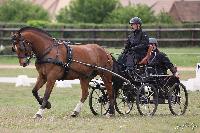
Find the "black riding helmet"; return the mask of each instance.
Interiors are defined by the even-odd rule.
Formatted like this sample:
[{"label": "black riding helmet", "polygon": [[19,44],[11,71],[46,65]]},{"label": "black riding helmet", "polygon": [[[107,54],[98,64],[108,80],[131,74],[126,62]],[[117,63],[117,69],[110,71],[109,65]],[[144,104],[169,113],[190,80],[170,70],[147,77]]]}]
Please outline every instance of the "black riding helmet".
[{"label": "black riding helmet", "polygon": [[142,25],[142,20],[138,17],[134,17],[130,19],[129,24],[138,24]]},{"label": "black riding helmet", "polygon": [[149,38],[149,44],[155,44],[157,48],[158,44],[157,39],[155,38]]}]

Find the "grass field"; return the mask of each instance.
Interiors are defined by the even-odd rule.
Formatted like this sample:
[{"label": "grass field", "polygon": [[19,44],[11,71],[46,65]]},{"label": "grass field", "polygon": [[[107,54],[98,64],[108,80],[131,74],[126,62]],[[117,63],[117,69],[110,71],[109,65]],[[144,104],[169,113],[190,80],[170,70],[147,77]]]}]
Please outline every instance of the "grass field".
[{"label": "grass field", "polygon": [[[104,116],[94,116],[89,109],[88,100],[87,100],[81,113],[78,118],[71,118],[70,114],[79,100],[80,94],[80,85],[73,86],[73,88],[59,89],[61,88],[54,88],[50,100],[52,104],[52,108],[46,111],[42,120],[35,120],[31,118],[37,111],[39,106],[36,101],[33,97],[31,91],[33,87],[16,87],[12,84],[1,84],[0,91],[0,130],[2,133],[25,132],[54,132],[58,133],[63,132],[68,133],[93,133],[91,132],[100,133],[144,133],[148,132],[153,133],[170,133],[179,132],[183,133],[200,132],[200,102],[200,92],[189,92],[189,106],[187,111],[184,116],[173,116],[170,112],[167,105],[159,105],[155,116],[151,117],[144,117],[140,116],[135,107],[134,108],[130,115],[124,116],[120,116],[116,111],[116,116],[112,118],[108,118]],[[41,96],[44,91],[44,87],[40,92]]]}]

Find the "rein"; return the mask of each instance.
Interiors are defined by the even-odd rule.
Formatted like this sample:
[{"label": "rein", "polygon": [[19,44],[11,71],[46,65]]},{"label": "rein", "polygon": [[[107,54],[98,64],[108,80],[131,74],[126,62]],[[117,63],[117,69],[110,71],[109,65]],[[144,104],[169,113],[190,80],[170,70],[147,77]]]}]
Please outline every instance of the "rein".
[{"label": "rein", "polygon": [[89,67],[96,68],[101,70],[106,71],[113,74],[114,75],[118,77],[127,82],[127,83],[132,85],[132,83],[130,82],[131,81],[118,74],[110,70],[103,67],[102,67],[95,65],[89,64],[84,62],[78,61],[73,59],[72,61],[77,63],[82,64]]}]

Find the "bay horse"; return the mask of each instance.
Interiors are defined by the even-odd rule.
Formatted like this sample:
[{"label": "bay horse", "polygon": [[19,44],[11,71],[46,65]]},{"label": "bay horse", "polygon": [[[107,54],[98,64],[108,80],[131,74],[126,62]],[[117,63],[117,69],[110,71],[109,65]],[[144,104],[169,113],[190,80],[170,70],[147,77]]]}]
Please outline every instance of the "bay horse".
[{"label": "bay horse", "polygon": [[[101,77],[106,87],[108,93],[109,101],[109,110],[107,115],[110,116],[114,115],[114,104],[112,88],[112,74],[107,71],[103,69],[97,69],[101,67],[111,71],[113,66],[113,61],[111,56],[105,49],[100,46],[96,44],[78,45],[69,45],[68,43],[54,39],[51,35],[43,30],[37,28],[31,27],[25,27],[12,34],[12,43],[13,45],[12,50],[17,54],[19,61],[20,66],[26,67],[29,63],[30,58],[35,54],[36,60],[35,65],[39,75],[38,75],[36,83],[32,91],[33,95],[41,106],[37,112],[34,116],[34,118],[42,118],[45,108],[50,109],[51,105],[48,100],[55,84],[56,80],[66,80],[79,79],[81,87],[82,93],[81,98],[70,116],[74,117],[78,116],[82,108],[83,104],[87,98],[88,94],[88,88],[90,80],[97,75]],[[46,82],[46,87],[45,92],[43,98],[38,95],[38,91]]]}]

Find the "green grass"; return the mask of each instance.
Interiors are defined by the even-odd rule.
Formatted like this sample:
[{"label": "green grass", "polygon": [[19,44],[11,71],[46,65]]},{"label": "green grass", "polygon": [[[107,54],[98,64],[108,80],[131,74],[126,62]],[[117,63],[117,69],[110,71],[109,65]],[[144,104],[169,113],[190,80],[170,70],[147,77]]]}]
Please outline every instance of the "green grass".
[{"label": "green grass", "polygon": [[18,64],[19,63],[17,57],[10,57],[0,56],[0,63],[3,64],[12,64],[10,65],[14,64]]},{"label": "green grass", "polygon": [[[181,132],[185,133],[192,132],[200,132],[200,107],[199,103],[200,99],[200,92],[189,92],[189,104],[188,109],[185,115],[176,117],[171,115],[167,105],[159,105],[155,116],[151,117],[143,117],[139,115],[135,106],[130,115],[125,116],[121,116],[116,113],[116,116],[112,118],[108,118],[104,116],[94,116],[89,109],[88,100],[87,100],[81,113],[79,117],[75,118],[71,118],[70,115],[71,112],[74,108],[79,100],[80,94],[80,85],[73,86],[73,88],[59,89],[61,88],[54,88],[50,98],[52,105],[51,109],[45,111],[44,118],[40,120],[33,120],[32,117],[37,111],[39,106],[35,99],[33,97],[31,91],[33,86],[31,87],[16,87],[11,84],[1,84],[0,91],[0,131],[3,132],[59,132],[82,133],[93,133],[91,132],[100,133],[142,133],[148,132],[155,133],[164,133],[168,132],[172,133],[177,132]],[[39,94],[43,96],[44,89],[43,87]]]},{"label": "green grass", "polygon": [[36,69],[26,68],[18,68],[14,69],[4,68],[0,68],[1,73],[0,71],[0,77],[15,77],[19,75],[27,75],[29,77],[37,77],[38,75],[37,70]]},{"label": "green grass", "polygon": [[[17,65],[19,64],[18,58],[14,56],[1,56],[0,54],[0,64],[5,64],[14,65],[18,64]],[[31,59],[31,64],[33,64],[34,66],[35,59]]]}]

